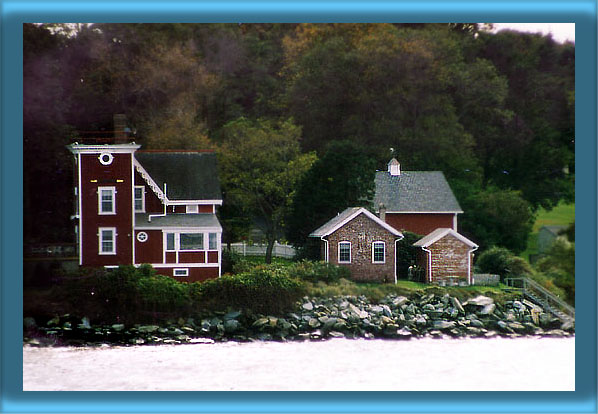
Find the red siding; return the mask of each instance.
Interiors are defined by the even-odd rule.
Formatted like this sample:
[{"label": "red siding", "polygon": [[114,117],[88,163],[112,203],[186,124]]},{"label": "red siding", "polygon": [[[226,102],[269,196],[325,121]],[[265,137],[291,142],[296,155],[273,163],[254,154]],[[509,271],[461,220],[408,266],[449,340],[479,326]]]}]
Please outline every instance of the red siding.
[{"label": "red siding", "polygon": [[166,263],[176,263],[176,253],[174,252],[166,252]]},{"label": "red siding", "polygon": [[163,213],[164,209],[163,205],[159,198],[155,194],[151,188],[147,185],[139,173],[136,170],[135,175],[135,185],[144,185],[145,189],[145,209],[146,213]]},{"label": "red siding", "polygon": [[205,263],[205,252],[181,252],[183,251],[179,252],[179,263]]},{"label": "red siding", "polygon": [[199,205],[199,213],[212,213],[214,212],[214,208],[213,205]]},{"label": "red siding", "polygon": [[208,263],[218,263],[218,251],[209,251],[208,254]]},{"label": "red siding", "polygon": [[139,242],[136,235],[142,231],[135,231],[135,264],[152,263],[163,263],[163,249],[162,230],[142,230],[149,236],[145,242]]},{"label": "red siding", "polygon": [[[126,153],[124,154],[113,154],[114,158],[110,165],[102,165],[98,159],[99,154],[80,154],[81,164],[81,205],[82,224],[81,228],[82,244],[82,266],[97,266],[127,264],[132,264],[132,154]],[[115,187],[116,191],[115,197],[116,215],[98,215],[98,196],[97,192],[99,186]],[[116,255],[99,255],[98,227],[116,227]]]},{"label": "red siding", "polygon": [[409,213],[386,213],[385,221],[399,231],[407,231],[421,235],[426,235],[439,228],[453,228],[454,213],[421,213],[417,214]]},{"label": "red siding", "polygon": [[185,268],[184,264],[171,268],[156,268],[157,273],[163,275],[172,277],[178,281],[183,282],[199,282],[220,277],[219,276],[219,267],[208,267],[192,268],[188,268],[189,276],[185,277],[177,277],[173,276],[173,268]]}]

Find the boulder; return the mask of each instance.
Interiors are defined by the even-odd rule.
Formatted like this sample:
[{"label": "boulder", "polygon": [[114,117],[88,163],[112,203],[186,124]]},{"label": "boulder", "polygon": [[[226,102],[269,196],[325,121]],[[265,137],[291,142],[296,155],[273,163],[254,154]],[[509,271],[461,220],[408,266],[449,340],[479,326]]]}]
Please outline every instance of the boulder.
[{"label": "boulder", "polygon": [[465,313],[465,311],[462,305],[458,299],[459,298],[454,297],[450,297],[450,301],[453,307],[459,312],[463,314]]},{"label": "boulder", "polygon": [[478,297],[468,299],[463,305],[463,306],[472,305],[482,307],[489,305],[494,303],[493,299],[482,295],[476,296]]},{"label": "boulder", "polygon": [[314,306],[312,302],[307,302],[302,305],[302,308],[307,311],[312,311],[314,308]]}]

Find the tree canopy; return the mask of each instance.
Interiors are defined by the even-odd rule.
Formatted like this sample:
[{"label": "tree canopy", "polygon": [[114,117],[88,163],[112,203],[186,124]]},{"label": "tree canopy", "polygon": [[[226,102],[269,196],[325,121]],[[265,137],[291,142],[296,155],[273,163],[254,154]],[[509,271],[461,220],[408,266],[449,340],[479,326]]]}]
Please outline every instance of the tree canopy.
[{"label": "tree canopy", "polygon": [[[242,182],[255,179],[270,203],[285,209],[270,208],[273,230],[282,232],[287,211],[294,191],[301,192],[300,173],[290,178],[282,173],[293,161],[306,172],[315,158],[313,151],[321,158],[314,169],[335,163],[326,156],[331,141],[344,141],[367,149],[373,161],[362,168],[383,169],[392,148],[405,170],[443,170],[465,211],[460,229],[483,247],[495,243],[519,250],[526,240],[529,216],[539,207],[550,208],[561,200],[573,201],[575,169],[575,45],[570,43],[559,44],[549,36],[505,31],[493,34],[477,23],[428,24],[99,24],[85,25],[27,24],[23,26],[25,241],[65,242],[71,239],[72,165],[64,146],[88,131],[111,130],[112,114],[124,112],[137,133],[135,140],[146,148],[220,148],[228,198],[240,190]],[[246,214],[267,208],[249,197],[245,206],[236,206],[224,215]],[[518,208],[504,217],[491,218],[493,202],[505,202]],[[227,172],[241,165],[257,170],[237,178]],[[287,230],[287,236],[298,240],[308,229]],[[351,192],[343,203],[357,203]],[[343,207],[335,195],[335,208]],[[512,233],[505,239],[496,234]],[[324,188],[316,180],[313,188]]]}]

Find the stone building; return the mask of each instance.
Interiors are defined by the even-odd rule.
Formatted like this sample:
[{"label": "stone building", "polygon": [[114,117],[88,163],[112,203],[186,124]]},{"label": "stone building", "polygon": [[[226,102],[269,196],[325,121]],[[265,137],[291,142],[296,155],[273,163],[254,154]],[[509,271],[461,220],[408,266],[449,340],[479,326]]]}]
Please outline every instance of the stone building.
[{"label": "stone building", "polygon": [[327,262],[348,267],[350,270],[352,279],[357,281],[380,282],[387,282],[396,283],[397,274],[396,269],[396,242],[404,237],[401,233],[364,208],[355,207],[347,209],[310,234],[310,237],[316,237],[321,239],[322,258]]},{"label": "stone building", "polygon": [[431,283],[438,283],[442,285],[472,284],[472,273],[473,253],[479,246],[452,229],[448,228],[439,228],[417,241],[414,246],[422,248],[418,255],[418,264],[424,269],[425,281]]}]

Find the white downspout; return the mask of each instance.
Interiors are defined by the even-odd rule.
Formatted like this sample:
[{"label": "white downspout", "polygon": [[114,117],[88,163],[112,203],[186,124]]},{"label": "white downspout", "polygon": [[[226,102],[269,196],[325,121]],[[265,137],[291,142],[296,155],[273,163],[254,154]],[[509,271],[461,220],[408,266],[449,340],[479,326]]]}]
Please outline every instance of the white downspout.
[{"label": "white downspout", "polygon": [[421,248],[428,253],[428,279],[429,283],[432,283],[432,268],[431,263],[432,265],[431,256],[431,251],[427,249],[424,247]]},{"label": "white downspout", "polygon": [[[151,219],[154,217],[165,217],[167,214],[167,206],[165,202],[164,205],[164,213],[162,214],[150,214],[148,217],[148,222],[151,222]],[[167,184],[165,182],[164,185],[164,194],[166,195]]]},{"label": "white downspout", "polygon": [[320,238],[325,244],[325,255],[324,260],[327,264],[329,261],[329,247],[328,240],[324,239],[324,236],[321,236]]},{"label": "white downspout", "polygon": [[468,282],[470,286],[472,283],[471,261],[471,254],[479,248],[477,247],[474,248],[468,252]]}]

